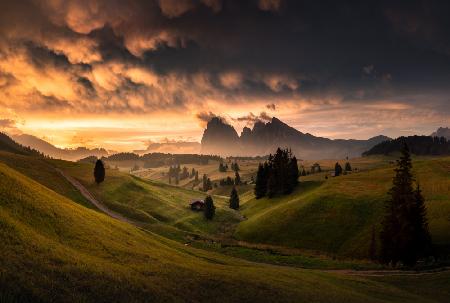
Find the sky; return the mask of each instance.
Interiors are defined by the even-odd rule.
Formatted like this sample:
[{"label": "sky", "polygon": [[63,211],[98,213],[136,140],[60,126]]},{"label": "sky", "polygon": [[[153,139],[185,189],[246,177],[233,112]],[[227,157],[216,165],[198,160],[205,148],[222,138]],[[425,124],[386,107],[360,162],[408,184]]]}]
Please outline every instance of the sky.
[{"label": "sky", "polygon": [[381,134],[392,137],[415,134],[430,134],[440,126],[450,126],[450,3],[445,1],[375,1],[223,0],[0,0],[0,129],[9,133],[26,133],[35,135],[61,147],[89,146],[120,150],[142,149],[150,142],[171,141],[200,141],[207,120],[214,115],[221,116],[239,131],[259,120],[266,121],[274,116],[303,132],[331,138],[351,138],[364,139]]}]

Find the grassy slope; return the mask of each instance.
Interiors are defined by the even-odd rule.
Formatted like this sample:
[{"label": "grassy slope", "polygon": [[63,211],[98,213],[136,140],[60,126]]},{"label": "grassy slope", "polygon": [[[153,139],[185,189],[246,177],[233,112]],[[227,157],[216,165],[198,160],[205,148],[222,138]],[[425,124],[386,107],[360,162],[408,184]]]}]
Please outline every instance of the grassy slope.
[{"label": "grassy slope", "polygon": [[[0,301],[38,302],[39,300],[48,301],[81,302],[190,301],[195,302],[216,300],[224,302],[247,301],[271,302],[275,301],[366,302],[396,301],[421,302],[432,301],[420,296],[412,285],[424,282],[402,280],[403,287],[395,287],[389,279],[379,282],[374,280],[250,263],[187,247],[143,231],[81,206],[35,182],[5,165],[0,164],[0,241],[2,245],[0,252]],[[449,274],[433,277],[437,280],[425,290],[437,298],[445,298],[445,289],[449,288]],[[435,290],[435,283],[441,288]]]},{"label": "grassy slope", "polygon": [[0,162],[4,163],[32,179],[38,182],[60,194],[76,202],[89,208],[94,208],[91,203],[86,200],[70,183],[63,178],[61,176],[46,160],[39,158],[16,154],[0,151]]},{"label": "grassy slope", "polygon": [[[298,190],[292,195],[270,199],[264,198],[259,200],[251,199],[242,205],[242,213],[249,219],[239,224],[235,236],[246,241],[267,243],[320,250],[342,255],[365,257],[368,251],[372,226],[379,229],[379,224],[383,211],[383,202],[387,197],[386,193],[390,187],[393,174],[393,166],[378,161],[372,165],[373,169],[325,180],[324,174],[313,175],[303,178],[310,181],[301,182]],[[429,221],[434,243],[440,246],[450,247],[450,158],[438,158],[436,159],[419,159],[414,162],[414,170],[423,190],[427,203]]]},{"label": "grassy slope", "polygon": [[205,193],[170,185],[156,181],[145,180],[111,169],[106,170],[107,177],[104,182],[99,185],[94,184],[92,174],[93,166],[89,164],[82,164],[56,160],[51,162],[76,178],[92,193],[101,201],[110,208],[127,216],[144,222],[168,225],[184,231],[199,233],[210,234],[221,232],[221,228],[226,224],[239,223],[240,217],[238,213],[228,208],[228,200],[220,197],[214,197],[216,209],[216,215],[213,221],[204,221],[203,214],[190,210],[189,204],[192,199],[204,199]]}]

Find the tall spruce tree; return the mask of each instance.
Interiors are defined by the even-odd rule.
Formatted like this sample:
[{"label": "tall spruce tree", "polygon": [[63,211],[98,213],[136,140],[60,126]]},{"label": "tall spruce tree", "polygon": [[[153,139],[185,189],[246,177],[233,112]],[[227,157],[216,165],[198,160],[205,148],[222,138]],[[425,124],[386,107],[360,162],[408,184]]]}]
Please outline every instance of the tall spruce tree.
[{"label": "tall spruce tree", "polygon": [[258,167],[256,178],[254,191],[256,198],[257,199],[261,198],[265,196],[267,192],[267,178],[265,166],[266,164],[264,165],[260,163]]},{"label": "tall spruce tree", "polygon": [[336,161],[335,168],[335,176],[340,176],[342,173],[342,169],[341,165],[337,162]]},{"label": "tall spruce tree", "polygon": [[94,171],[94,175],[95,181],[98,185],[99,184],[104,181],[105,177],[105,168],[103,162],[99,159],[98,159],[95,164]]},{"label": "tall spruce tree", "polygon": [[233,187],[233,188],[230,195],[229,206],[231,208],[237,210],[239,209],[239,197],[237,191],[235,187]]},{"label": "tall spruce tree", "polygon": [[351,166],[349,162],[346,162],[345,167],[345,171],[352,171],[352,170]]},{"label": "tall spruce tree", "polygon": [[240,185],[241,183],[241,178],[237,170],[235,173],[235,177],[234,184],[236,185]]},{"label": "tall spruce tree", "polygon": [[208,220],[212,220],[215,214],[215,208],[213,200],[210,195],[205,198],[204,204],[205,203],[204,213],[204,217]]},{"label": "tall spruce tree", "polygon": [[383,263],[395,265],[399,262],[409,266],[413,266],[419,258],[427,256],[431,251],[431,238],[428,229],[426,217],[426,210],[420,188],[413,190],[413,177],[411,172],[412,164],[408,147],[405,143],[401,151],[401,156],[397,163],[393,180],[393,185],[389,192],[390,198],[386,203],[386,213],[382,225],[382,230],[380,234],[381,246],[381,260]]}]

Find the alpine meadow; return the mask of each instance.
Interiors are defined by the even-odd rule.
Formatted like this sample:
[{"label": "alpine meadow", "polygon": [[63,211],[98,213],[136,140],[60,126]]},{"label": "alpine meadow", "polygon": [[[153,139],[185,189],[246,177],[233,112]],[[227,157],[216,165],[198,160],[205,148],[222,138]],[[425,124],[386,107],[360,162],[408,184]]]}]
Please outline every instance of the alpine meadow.
[{"label": "alpine meadow", "polygon": [[57,0],[0,0],[0,303],[43,302],[393,302],[450,302],[450,105],[450,4],[442,1],[410,1],[198,0]]}]

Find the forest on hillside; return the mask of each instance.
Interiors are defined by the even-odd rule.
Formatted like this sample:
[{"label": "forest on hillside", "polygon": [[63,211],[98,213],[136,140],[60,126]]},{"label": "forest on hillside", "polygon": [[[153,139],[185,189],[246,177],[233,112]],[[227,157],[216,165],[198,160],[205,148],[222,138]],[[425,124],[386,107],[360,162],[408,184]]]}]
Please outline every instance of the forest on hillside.
[{"label": "forest on hillside", "polygon": [[443,137],[420,136],[414,135],[416,136],[400,137],[395,139],[382,142],[376,145],[369,150],[363,153],[363,156],[376,155],[388,155],[397,152],[399,152],[404,144],[405,143],[407,144],[412,154],[419,155],[450,155],[450,141]]}]

